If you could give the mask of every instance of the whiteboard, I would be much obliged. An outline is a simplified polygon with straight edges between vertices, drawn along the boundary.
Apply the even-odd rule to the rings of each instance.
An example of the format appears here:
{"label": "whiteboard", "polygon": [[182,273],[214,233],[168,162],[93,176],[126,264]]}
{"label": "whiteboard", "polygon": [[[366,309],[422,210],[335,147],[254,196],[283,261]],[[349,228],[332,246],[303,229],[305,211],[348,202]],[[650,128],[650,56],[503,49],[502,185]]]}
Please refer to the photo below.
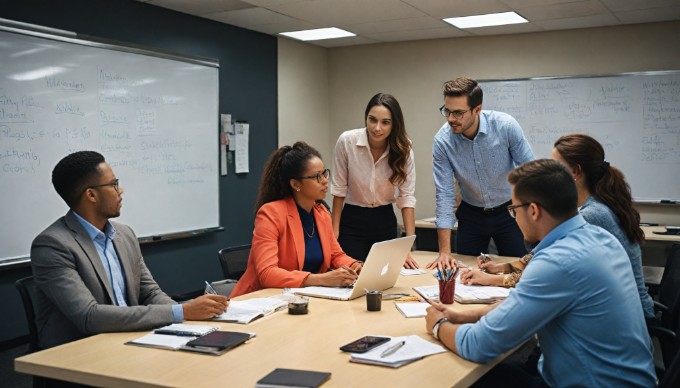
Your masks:
{"label": "whiteboard", "polygon": [[483,105],[484,109],[503,111],[515,117],[520,124],[537,158],[549,158],[554,142],[562,135],[573,133],[583,133],[591,135],[603,145],[607,160],[623,172],[631,187],[633,197],[639,202],[658,202],[662,200],[680,201],[680,72],[649,72],[645,73],[631,73],[597,77],[542,78],[500,81],[479,81],[484,93]]}
{"label": "whiteboard", "polygon": [[51,184],[51,171],[58,161],[69,153],[80,150],[93,150],[102,153],[119,179],[124,192],[120,221],[130,225],[140,237],[154,236],[219,227],[218,162],[218,68],[216,63],[169,58],[147,51],[2,27],[0,31],[0,221],[0,264],[28,257],[33,238],[69,210]]}

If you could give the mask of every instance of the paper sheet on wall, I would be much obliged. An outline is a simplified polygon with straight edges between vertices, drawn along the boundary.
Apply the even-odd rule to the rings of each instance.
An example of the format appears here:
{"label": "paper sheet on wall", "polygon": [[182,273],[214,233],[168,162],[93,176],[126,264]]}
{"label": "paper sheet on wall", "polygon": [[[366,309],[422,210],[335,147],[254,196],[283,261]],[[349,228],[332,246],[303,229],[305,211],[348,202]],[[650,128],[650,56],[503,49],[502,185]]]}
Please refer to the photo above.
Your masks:
{"label": "paper sheet on wall", "polygon": [[223,176],[228,174],[228,158],[227,149],[230,145],[229,133],[233,132],[233,128],[230,114],[221,114],[220,121],[221,121],[222,131],[220,135],[220,171]]}
{"label": "paper sheet on wall", "polygon": [[235,130],[235,170],[236,173],[249,173],[249,123],[240,123],[236,122],[234,126]]}

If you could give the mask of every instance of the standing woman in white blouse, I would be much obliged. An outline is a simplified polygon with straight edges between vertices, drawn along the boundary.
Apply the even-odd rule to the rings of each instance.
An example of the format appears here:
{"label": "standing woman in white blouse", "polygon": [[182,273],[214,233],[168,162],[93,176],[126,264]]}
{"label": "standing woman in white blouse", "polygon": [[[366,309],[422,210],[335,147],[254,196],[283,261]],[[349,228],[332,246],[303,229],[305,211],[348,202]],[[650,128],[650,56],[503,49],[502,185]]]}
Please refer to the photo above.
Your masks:
{"label": "standing woman in white blouse", "polygon": [[[364,262],[373,243],[392,239],[398,236],[397,221],[392,204],[396,203],[402,214],[406,235],[415,235],[415,171],[414,156],[410,140],[407,135],[402,112],[398,101],[390,94],[378,93],[370,99],[365,111],[366,127],[347,131],[340,136],[336,144],[331,193],[333,197],[333,209],[332,218],[334,232],[343,250],[350,256]],[[419,268],[409,253],[405,264],[406,268]]]}

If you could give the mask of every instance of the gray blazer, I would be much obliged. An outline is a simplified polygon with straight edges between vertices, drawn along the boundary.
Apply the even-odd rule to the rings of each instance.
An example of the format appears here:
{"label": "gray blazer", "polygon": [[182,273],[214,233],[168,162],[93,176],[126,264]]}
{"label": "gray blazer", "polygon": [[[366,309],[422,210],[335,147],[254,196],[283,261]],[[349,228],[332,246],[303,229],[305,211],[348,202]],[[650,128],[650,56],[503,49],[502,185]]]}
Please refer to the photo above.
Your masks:
{"label": "gray blazer", "polygon": [[72,212],[68,212],[64,217],[60,218],[34,239],[31,249],[31,265],[38,291],[36,297],[37,323],[41,347],[47,348],[99,333],[109,332],[146,330],[155,327],[172,323],[173,318],[171,305],[176,303],[161,290],[145,265],[137,239],[131,228],[126,225],[112,222],[117,232],[113,241],[125,277],[128,306],[115,306],[113,292],[101,260],[90,237]]}

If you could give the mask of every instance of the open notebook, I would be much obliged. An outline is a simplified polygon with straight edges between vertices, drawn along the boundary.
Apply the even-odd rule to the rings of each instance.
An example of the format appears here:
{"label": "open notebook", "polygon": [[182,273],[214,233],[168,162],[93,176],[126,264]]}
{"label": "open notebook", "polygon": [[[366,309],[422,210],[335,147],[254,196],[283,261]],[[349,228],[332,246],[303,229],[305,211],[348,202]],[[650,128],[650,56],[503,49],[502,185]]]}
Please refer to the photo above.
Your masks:
{"label": "open notebook", "polygon": [[407,236],[373,244],[360,274],[352,288],[344,287],[317,287],[291,288],[287,291],[302,295],[340,300],[351,300],[362,296],[366,293],[366,289],[374,291],[387,289],[394,286],[415,239],[415,236]]}

